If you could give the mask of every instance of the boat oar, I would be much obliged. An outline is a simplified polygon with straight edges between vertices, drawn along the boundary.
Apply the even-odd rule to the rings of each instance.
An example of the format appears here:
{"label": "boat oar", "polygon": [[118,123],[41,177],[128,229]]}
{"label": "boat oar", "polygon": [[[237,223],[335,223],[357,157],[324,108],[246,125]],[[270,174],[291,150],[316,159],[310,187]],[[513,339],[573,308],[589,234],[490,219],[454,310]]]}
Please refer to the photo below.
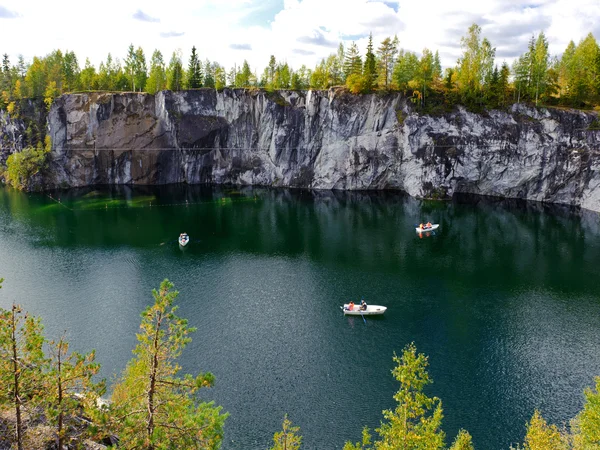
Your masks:
{"label": "boat oar", "polygon": [[361,315],[366,326],[366,320],[363,314],[362,309],[361,311]]}

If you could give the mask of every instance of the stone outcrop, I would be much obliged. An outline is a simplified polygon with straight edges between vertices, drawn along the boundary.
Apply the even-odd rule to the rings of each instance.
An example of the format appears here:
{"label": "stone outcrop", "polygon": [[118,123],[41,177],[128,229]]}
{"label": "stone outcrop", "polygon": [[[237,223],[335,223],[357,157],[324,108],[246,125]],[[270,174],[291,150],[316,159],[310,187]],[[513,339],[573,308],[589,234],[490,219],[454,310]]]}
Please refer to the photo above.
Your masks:
{"label": "stone outcrop", "polygon": [[44,179],[45,188],[109,184],[211,183],[351,190],[384,189],[402,190],[413,196],[445,198],[461,193],[517,198],[578,206],[600,212],[600,133],[596,114],[570,110],[547,109],[513,105],[509,111],[491,111],[481,116],[461,109],[439,116],[420,116],[401,94],[355,96],[336,90],[299,92],[285,91],[271,93],[255,90],[202,90],[161,93],[154,95],[132,93],[114,94],[77,94],[61,96],[48,113],[48,129],[53,145],[49,167]]}

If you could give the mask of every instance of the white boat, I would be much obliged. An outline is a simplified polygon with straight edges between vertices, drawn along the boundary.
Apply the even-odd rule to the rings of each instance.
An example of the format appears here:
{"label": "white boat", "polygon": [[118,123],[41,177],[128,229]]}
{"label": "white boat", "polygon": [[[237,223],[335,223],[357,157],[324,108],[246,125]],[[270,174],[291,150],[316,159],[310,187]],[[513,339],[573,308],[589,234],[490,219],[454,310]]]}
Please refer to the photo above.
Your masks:
{"label": "white boat", "polygon": [[360,315],[364,316],[371,315],[380,315],[384,313],[387,309],[387,307],[378,305],[367,305],[366,310],[360,309],[360,304],[354,305],[353,309],[349,311],[349,304],[345,304],[341,307],[345,315],[355,315],[360,316]]}
{"label": "white boat", "polygon": [[416,232],[420,233],[425,232],[427,232],[435,230],[439,227],[439,224],[433,224],[429,227],[423,226],[423,228],[419,227],[416,227]]}
{"label": "white boat", "polygon": [[181,233],[178,239],[179,244],[181,247],[185,247],[189,242],[189,236],[186,234],[188,233]]}

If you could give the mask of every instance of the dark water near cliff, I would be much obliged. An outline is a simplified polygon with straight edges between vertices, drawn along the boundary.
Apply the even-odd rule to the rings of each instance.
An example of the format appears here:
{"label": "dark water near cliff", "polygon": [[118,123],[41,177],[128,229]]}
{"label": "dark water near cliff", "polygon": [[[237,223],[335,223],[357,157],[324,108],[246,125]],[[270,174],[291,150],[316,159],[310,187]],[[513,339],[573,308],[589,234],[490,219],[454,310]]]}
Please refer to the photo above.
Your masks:
{"label": "dark water near cliff", "polygon": [[[397,383],[391,378],[392,356],[412,340],[429,358],[433,384],[427,392],[442,398],[448,444],[462,427],[470,431],[478,449],[504,449],[523,438],[526,422],[538,407],[546,418],[558,425],[574,416],[582,406],[582,392],[600,372],[600,234],[599,215],[486,201],[475,203],[425,203],[397,194],[374,194],[169,187],[153,189],[88,190],[54,194],[54,198],[0,190],[0,277],[5,277],[0,306],[7,307],[14,299],[32,313],[42,316],[49,338],[67,329],[73,348],[83,352],[95,348],[107,379],[122,370],[132,353],[141,310],[152,300],[150,290],[169,277],[179,291],[180,314],[198,329],[181,359],[185,372],[213,371],[218,385],[202,394],[232,414],[226,424],[224,449],[266,449],[286,412],[304,437],[304,449],[340,449],[346,440],[358,441],[362,426],[378,427],[382,409],[393,407]],[[389,306],[385,317],[377,319],[346,318],[339,309],[340,303],[363,296],[371,303]],[[412,226],[424,218],[442,224],[437,235],[419,238]],[[182,251],[174,240],[182,230],[190,234],[193,242]]]}

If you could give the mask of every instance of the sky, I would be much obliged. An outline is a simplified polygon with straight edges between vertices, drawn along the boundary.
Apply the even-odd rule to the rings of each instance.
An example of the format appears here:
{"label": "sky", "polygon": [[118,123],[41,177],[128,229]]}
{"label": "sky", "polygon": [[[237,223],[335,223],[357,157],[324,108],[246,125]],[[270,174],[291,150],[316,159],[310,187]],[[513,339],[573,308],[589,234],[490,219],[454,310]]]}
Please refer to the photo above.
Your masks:
{"label": "sky", "polygon": [[174,51],[180,51],[186,67],[193,45],[202,60],[216,61],[228,70],[246,60],[260,76],[271,55],[297,69],[303,64],[312,69],[320,60],[337,51],[340,41],[347,47],[354,41],[364,56],[370,32],[376,49],[385,37],[397,36],[403,49],[421,53],[424,48],[439,52],[443,67],[453,67],[461,53],[460,41],[472,23],[477,23],[496,50],[496,63],[511,62],[526,50],[529,39],[543,30],[547,37],[552,55],[561,55],[571,39],[577,42],[591,32],[600,40],[600,0],[274,0],[181,0],[170,2],[151,0],[105,0],[94,2],[84,2],[72,0],[0,0],[0,54],[8,54],[12,64],[16,64],[19,53],[29,62],[36,56],[44,56],[57,49],[75,52],[82,67],[87,57],[96,68],[109,54],[124,61],[129,44],[143,48],[148,64],[154,49],[160,50],[167,64]]}

